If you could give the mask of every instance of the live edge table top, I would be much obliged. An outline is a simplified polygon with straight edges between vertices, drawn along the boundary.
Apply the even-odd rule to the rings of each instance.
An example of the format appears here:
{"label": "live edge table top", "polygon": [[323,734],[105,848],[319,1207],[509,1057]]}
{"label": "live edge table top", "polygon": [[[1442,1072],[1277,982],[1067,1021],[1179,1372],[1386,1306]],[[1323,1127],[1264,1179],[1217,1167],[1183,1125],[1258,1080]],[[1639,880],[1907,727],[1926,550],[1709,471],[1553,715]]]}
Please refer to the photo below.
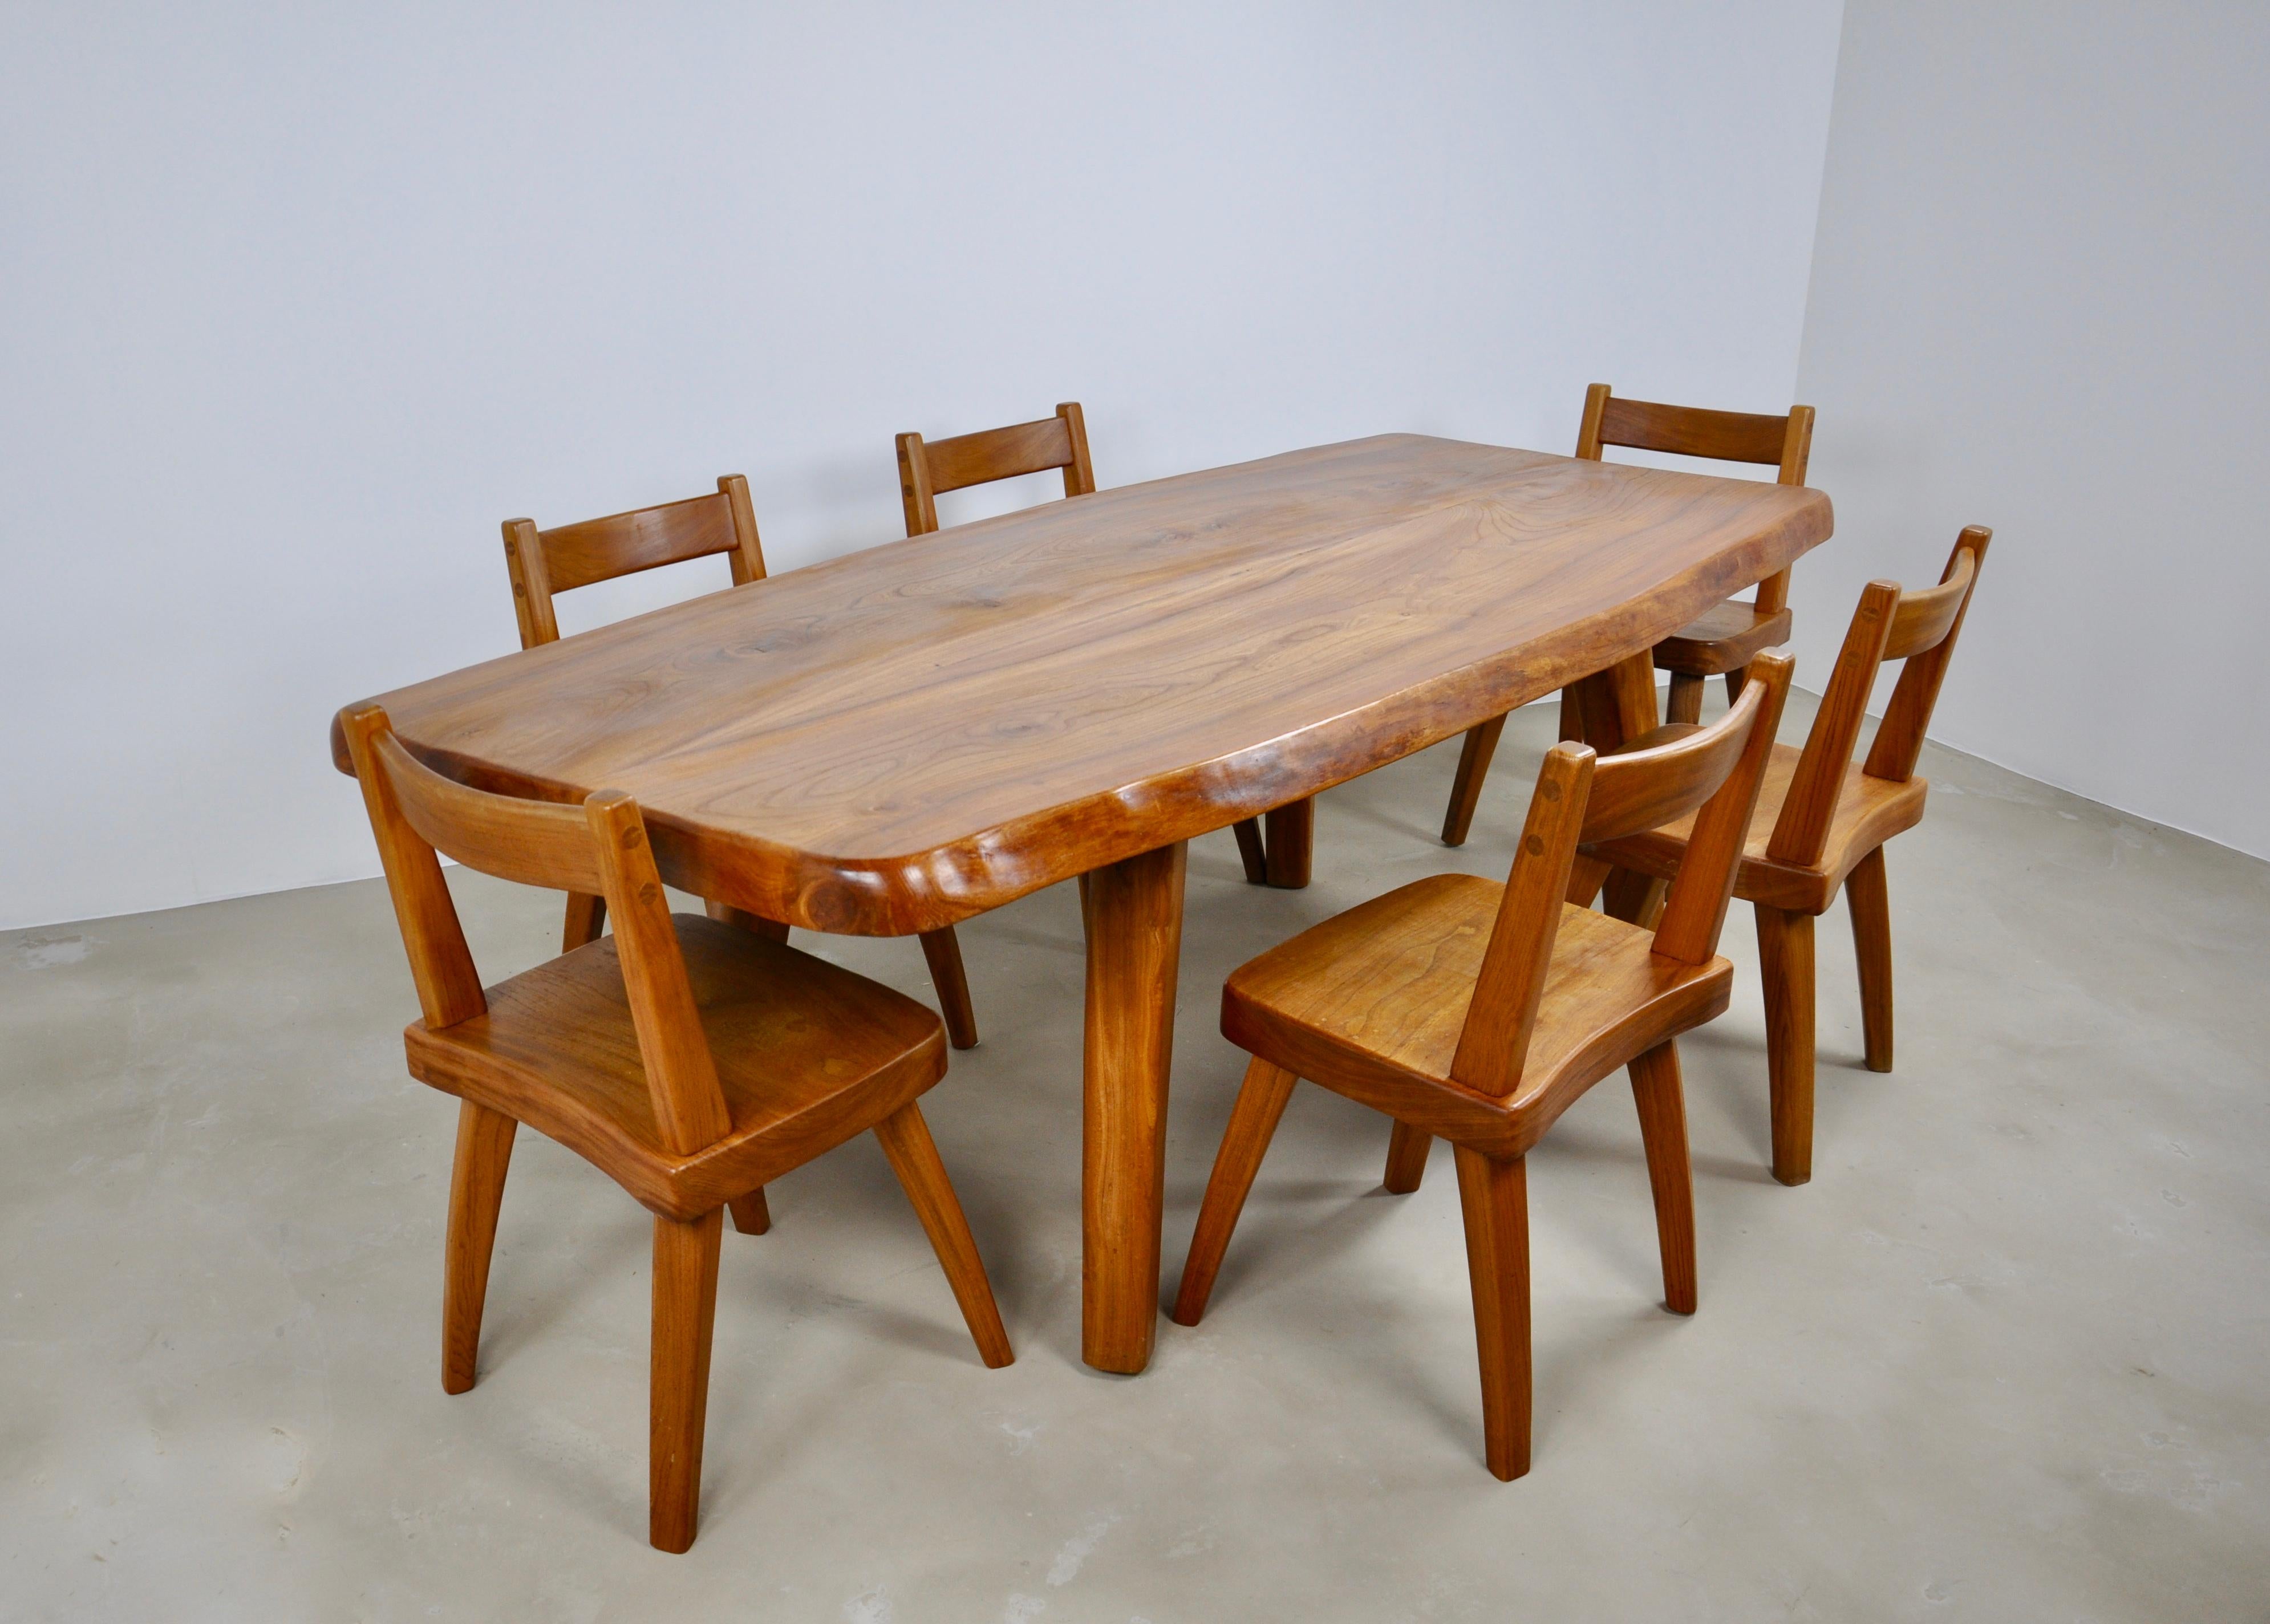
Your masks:
{"label": "live edge table top", "polygon": [[569,801],[606,787],[637,797],[666,878],[689,890],[792,924],[835,932],[898,935],[956,922],[1049,884],[1295,800],[1397,759],[1646,649],[1708,607],[1784,567],[1831,532],[1830,502],[1813,489],[1637,468],[1421,436],[1388,434],[1098,493],[866,550],[525,650],[380,696],[404,744],[437,768],[479,787]]}

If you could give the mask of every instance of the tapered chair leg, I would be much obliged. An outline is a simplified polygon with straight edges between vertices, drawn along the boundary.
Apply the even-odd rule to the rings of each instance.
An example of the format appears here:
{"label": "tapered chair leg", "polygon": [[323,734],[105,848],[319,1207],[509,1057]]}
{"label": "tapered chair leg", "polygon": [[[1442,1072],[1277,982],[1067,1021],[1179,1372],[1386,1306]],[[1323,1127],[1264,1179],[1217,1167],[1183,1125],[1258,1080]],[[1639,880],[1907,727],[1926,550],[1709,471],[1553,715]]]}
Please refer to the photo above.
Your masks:
{"label": "tapered chair leg", "polygon": [[1725,679],[1730,706],[1737,701],[1746,683],[1747,668],[1746,666],[1726,673]]}
{"label": "tapered chair leg", "polygon": [[716,900],[708,900],[704,906],[708,918],[731,925],[772,941],[784,943],[789,939],[790,928],[786,923],[771,919]]}
{"label": "tapered chair leg", "polygon": [[1673,671],[1671,675],[1665,713],[1665,723],[1692,723],[1699,721],[1704,683],[1702,677],[1683,671]]}
{"label": "tapered chair leg", "polygon": [[1309,886],[1311,875],[1315,803],[1312,797],[1274,809],[1265,814],[1265,850],[1266,883],[1272,887],[1297,889]]}
{"label": "tapered chair leg", "polygon": [[966,1051],[979,1042],[974,1009],[956,933],[952,926],[921,933],[921,942],[952,1046]]}
{"label": "tapered chair leg", "polygon": [[727,1204],[737,1232],[748,1235],[761,1235],[768,1232],[771,1223],[764,1187],[760,1186]]}
{"label": "tapered chair leg", "polygon": [[1507,718],[1502,716],[1471,727],[1465,734],[1442,832],[1443,843],[1453,847],[1462,846],[1468,837],[1481,790]]}
{"label": "tapered chair leg", "polygon": [[464,1100],[461,1103],[446,1230],[442,1352],[442,1386],[450,1394],[466,1392],[475,1384],[480,1330],[501,1197],[517,1125],[516,1119]]}
{"label": "tapered chair leg", "polygon": [[1844,887],[1855,942],[1864,1028],[1866,1065],[1871,1072],[1888,1072],[1893,1070],[1894,1038],[1893,980],[1888,890],[1883,849],[1880,845],[1858,863],[1847,876]]}
{"label": "tapered chair leg", "polygon": [[569,893],[567,899],[562,936],[562,953],[568,953],[597,939],[604,930],[606,907],[605,898],[599,895]]}
{"label": "tapered chair leg", "polygon": [[699,1494],[723,1218],[722,1208],[688,1223],[657,1215],[655,1223],[650,1361],[649,1452],[649,1541],[655,1548],[676,1554],[690,1548],[698,1520]]}
{"label": "tapered chair leg", "polygon": [[1421,1185],[1432,1141],[1432,1135],[1398,1120],[1393,1124],[1383,1185],[1390,1193],[1407,1194],[1415,1192]]}
{"label": "tapered chair leg", "polygon": [[1754,908],[1766,1011],[1774,1176],[1784,1184],[1799,1185],[1810,1180],[1814,1103],[1814,916],[1756,904]]}
{"label": "tapered chair leg", "polygon": [[1604,883],[1613,871],[1612,865],[1603,859],[1587,855],[1580,851],[1573,861],[1569,883],[1564,900],[1572,906],[1589,908],[1599,896]]}
{"label": "tapered chair leg", "polygon": [[1491,1473],[1504,1481],[1525,1475],[1530,1466],[1532,1418],[1530,1292],[1524,1161],[1498,1161],[1460,1145],[1456,1153],[1475,1317],[1483,1405],[1487,1462]]}
{"label": "tapered chair leg", "polygon": [[1666,1306],[1674,1314],[1693,1314],[1697,1303],[1692,1177],[1680,1067],[1675,1043],[1667,1042],[1634,1059],[1628,1068],[1638,1112],[1658,1224]]}
{"label": "tapered chair leg", "polygon": [[877,1125],[875,1132],[936,1253],[983,1360],[989,1368],[1005,1368],[1014,1359],[981,1257],[925,1121],[916,1104],[910,1102]]}
{"label": "tapered chair leg", "polygon": [[1209,1179],[1171,1315],[1177,1324],[1195,1326],[1203,1316],[1222,1258],[1257,1170],[1297,1079],[1293,1072],[1257,1057],[1250,1061]]}
{"label": "tapered chair leg", "polygon": [[1648,929],[1653,926],[1667,895],[1668,882],[1631,871],[1617,869],[1606,879],[1604,908],[1609,916]]}
{"label": "tapered chair leg", "polygon": [[1247,884],[1262,885],[1267,882],[1266,859],[1261,823],[1258,818],[1248,818],[1240,820],[1233,827]]}

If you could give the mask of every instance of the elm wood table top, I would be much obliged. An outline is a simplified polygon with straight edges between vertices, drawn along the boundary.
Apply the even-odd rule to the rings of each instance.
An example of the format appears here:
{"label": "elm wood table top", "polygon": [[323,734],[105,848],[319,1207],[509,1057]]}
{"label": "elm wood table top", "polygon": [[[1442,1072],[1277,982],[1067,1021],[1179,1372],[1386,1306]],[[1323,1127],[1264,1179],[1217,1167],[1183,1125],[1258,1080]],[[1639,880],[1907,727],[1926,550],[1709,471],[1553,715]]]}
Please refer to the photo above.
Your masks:
{"label": "elm wood table top", "polygon": [[1831,532],[1831,505],[1821,493],[1412,435],[1384,435],[1115,489],[871,549],[538,647],[380,696],[404,744],[437,768],[478,786],[562,799],[616,787],[640,801],[665,876],[696,893],[803,927],[895,935],[952,923],[1035,889],[1298,799],[1434,743],[1650,646],[1714,604],[1781,568]]}

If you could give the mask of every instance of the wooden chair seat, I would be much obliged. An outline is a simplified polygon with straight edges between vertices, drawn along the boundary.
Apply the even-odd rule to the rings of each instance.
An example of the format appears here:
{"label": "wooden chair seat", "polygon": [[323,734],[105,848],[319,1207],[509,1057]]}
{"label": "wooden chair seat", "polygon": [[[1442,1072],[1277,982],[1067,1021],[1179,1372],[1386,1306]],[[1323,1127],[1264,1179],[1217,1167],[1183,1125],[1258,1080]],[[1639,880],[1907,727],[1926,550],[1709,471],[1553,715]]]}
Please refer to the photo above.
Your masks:
{"label": "wooden chair seat", "polygon": [[[1821,858],[1809,865],[1775,860],[1767,852],[1784,804],[1797,778],[1801,750],[1777,744],[1762,781],[1757,809],[1735,877],[1735,895],[1742,900],[1816,915],[1825,911],[1853,867],[1892,836],[1917,826],[1923,819],[1929,782],[1920,777],[1895,782],[1867,775],[1857,761],[1845,765]],[[1615,866],[1666,880],[1675,875],[1691,832],[1692,818],[1585,849]]]}
{"label": "wooden chair seat", "polygon": [[1558,1115],[1586,1088],[1673,1034],[1714,1018],[1729,1004],[1732,968],[1722,956],[1695,965],[1655,953],[1652,931],[1563,903],[1525,1064],[1514,1093],[1497,1099],[1451,1080],[1450,1070],[1506,887],[1481,876],[1446,874],[1419,880],[1332,918],[1243,966],[1224,986],[1222,1031],[1249,1053],[1379,1109],[1412,1126],[1501,1157],[1523,1154]]}
{"label": "wooden chair seat", "polygon": [[711,1211],[882,1122],[940,1079],[946,1068],[941,1020],[930,1009],[893,990],[785,945],[696,915],[671,918],[732,1127],[719,1140],[687,1156],[671,1152],[657,1120],[614,939],[608,937],[486,990],[487,1012],[437,1031],[420,1020],[404,1031],[411,1072],[419,1080],[529,1124],[586,1157],[654,1212],[685,1220]]}
{"label": "wooden chair seat", "polygon": [[1731,600],[1718,604],[1659,643],[1654,649],[1654,663],[1658,669],[1699,677],[1719,676],[1744,670],[1760,653],[1789,641],[1793,618],[1786,606],[1767,611],[1747,602]]}

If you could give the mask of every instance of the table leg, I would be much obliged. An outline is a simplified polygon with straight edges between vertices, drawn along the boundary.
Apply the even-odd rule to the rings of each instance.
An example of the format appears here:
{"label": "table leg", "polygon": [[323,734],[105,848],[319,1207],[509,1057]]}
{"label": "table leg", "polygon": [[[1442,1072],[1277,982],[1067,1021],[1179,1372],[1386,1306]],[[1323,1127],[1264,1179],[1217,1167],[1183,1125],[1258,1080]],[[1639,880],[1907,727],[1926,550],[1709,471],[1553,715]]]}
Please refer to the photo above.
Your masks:
{"label": "table leg", "polygon": [[1312,797],[1266,812],[1265,819],[1265,845],[1266,884],[1276,888],[1303,889],[1310,881],[1315,803]]}
{"label": "table leg", "polygon": [[1080,886],[1087,952],[1083,1175],[1083,1359],[1095,1368],[1130,1376],[1144,1370],[1151,1353],[1158,1316],[1165,1119],[1183,916],[1186,846],[1179,842],[1083,875]]}
{"label": "table leg", "polygon": [[1581,680],[1583,739],[1604,755],[1658,726],[1652,650],[1643,650]]}

